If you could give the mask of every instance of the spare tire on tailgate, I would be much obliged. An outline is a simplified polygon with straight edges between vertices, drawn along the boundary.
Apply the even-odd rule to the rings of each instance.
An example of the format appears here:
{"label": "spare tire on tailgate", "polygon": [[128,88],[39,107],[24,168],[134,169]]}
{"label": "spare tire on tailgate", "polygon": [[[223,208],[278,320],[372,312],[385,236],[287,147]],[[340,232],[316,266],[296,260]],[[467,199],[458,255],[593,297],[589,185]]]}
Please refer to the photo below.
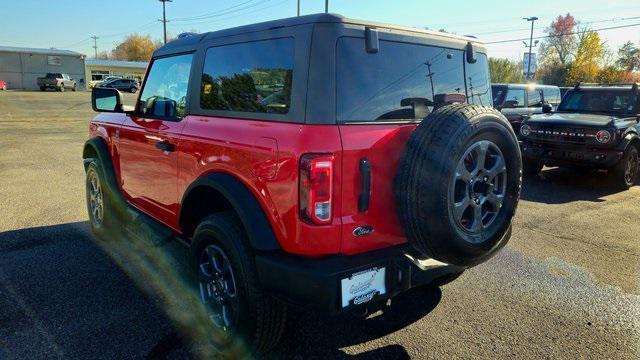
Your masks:
{"label": "spare tire on tailgate", "polygon": [[464,104],[452,104],[436,109],[422,121],[410,137],[395,180],[395,193],[400,219],[409,242],[422,254],[442,262],[462,266],[472,266],[487,260],[509,241],[511,233],[511,220],[515,213],[520,193],[522,160],[517,139],[509,123],[501,113],[489,107]]}

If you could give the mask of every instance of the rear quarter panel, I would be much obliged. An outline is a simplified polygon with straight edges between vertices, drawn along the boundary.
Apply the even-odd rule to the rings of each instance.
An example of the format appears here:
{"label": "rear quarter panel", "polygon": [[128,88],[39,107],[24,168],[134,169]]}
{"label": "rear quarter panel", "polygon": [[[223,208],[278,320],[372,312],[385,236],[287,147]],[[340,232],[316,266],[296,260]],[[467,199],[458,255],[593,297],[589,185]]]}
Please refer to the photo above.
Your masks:
{"label": "rear quarter panel", "polygon": [[[258,200],[283,250],[293,253],[308,255],[321,255],[339,252],[341,239],[340,196],[335,196],[333,220],[331,224],[322,226],[312,226],[300,221],[298,201],[298,167],[300,156],[306,153],[333,153],[337,155],[334,166],[337,170],[341,168],[341,143],[337,126],[308,125],[282,122],[247,120],[218,117],[189,116],[180,140],[178,167],[178,198],[182,198],[189,185],[197,179],[208,174],[219,172],[230,174],[243,183]],[[339,189],[342,182],[339,171],[335,171],[333,182],[335,189]]]}

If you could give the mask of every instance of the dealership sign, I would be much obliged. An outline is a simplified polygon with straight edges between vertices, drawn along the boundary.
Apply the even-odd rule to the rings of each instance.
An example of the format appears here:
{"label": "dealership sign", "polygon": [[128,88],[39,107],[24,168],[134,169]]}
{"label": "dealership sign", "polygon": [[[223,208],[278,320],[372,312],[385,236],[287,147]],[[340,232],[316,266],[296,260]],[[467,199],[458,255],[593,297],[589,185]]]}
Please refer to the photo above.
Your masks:
{"label": "dealership sign", "polygon": [[[537,61],[536,54],[534,53],[525,52],[523,58],[523,72],[524,76],[528,77],[529,73],[534,75],[537,69]],[[530,69],[529,66],[529,60],[531,60]]]}
{"label": "dealership sign", "polygon": [[53,56],[49,55],[51,56],[47,56],[47,61],[48,65],[53,65],[58,66],[62,65],[62,61],[60,56]]}

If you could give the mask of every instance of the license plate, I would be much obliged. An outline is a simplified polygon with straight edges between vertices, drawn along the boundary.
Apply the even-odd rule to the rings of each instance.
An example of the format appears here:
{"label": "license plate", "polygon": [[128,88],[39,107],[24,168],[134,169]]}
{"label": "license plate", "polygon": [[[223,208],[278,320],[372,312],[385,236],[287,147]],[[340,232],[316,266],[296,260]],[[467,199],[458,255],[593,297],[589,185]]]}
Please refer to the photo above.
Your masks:
{"label": "license plate", "polygon": [[376,295],[382,295],[386,293],[385,280],[385,267],[380,268],[375,268],[356,273],[347,278],[343,278],[341,281],[341,299],[343,308],[352,305],[357,305],[368,302]]}

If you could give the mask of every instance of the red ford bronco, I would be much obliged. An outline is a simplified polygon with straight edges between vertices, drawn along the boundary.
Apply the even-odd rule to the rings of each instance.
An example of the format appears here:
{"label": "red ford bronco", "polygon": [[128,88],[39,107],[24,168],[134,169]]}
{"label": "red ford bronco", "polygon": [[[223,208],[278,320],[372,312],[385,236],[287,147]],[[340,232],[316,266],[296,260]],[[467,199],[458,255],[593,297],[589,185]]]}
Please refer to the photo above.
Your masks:
{"label": "red ford bronco", "polygon": [[268,351],[281,335],[288,305],[306,306],[331,314],[371,307],[413,287],[442,285],[456,278],[467,268],[486,261],[508,242],[521,187],[521,156],[516,137],[507,120],[491,107],[491,92],[486,49],[473,38],[348,19],[335,15],[321,14],[274,21],[203,34],[188,34],[155,51],[134,109],[123,106],[117,89],[93,88],[92,107],[101,113],[89,124],[91,137],[84,148],[88,211],[93,232],[103,236],[108,226],[142,224],[154,229],[158,237],[176,239],[190,247],[198,277],[200,295],[209,310],[212,327],[247,342],[256,351]]}

